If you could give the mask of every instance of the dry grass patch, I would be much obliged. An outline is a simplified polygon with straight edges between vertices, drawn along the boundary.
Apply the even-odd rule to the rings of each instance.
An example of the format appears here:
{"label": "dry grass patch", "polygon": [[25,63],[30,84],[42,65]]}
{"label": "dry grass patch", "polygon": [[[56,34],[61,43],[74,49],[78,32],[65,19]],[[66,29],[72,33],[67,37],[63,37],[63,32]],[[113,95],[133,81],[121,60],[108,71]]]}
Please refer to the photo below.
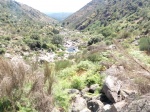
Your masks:
{"label": "dry grass patch", "polygon": [[37,74],[36,74],[37,76],[34,83],[33,84],[29,94],[30,99],[32,100],[32,105],[33,103],[34,108],[40,112],[48,112],[52,111],[52,110],[54,106],[54,101],[52,95],[53,85],[55,81],[55,76],[54,78],[55,73],[55,69],[53,64],[50,65],[49,63],[45,63],[44,72],[44,74],[40,72]]}
{"label": "dry grass patch", "polygon": [[4,98],[5,97],[9,100],[12,106],[12,110],[16,111],[16,101],[20,100],[23,93],[23,87],[25,80],[26,71],[25,68],[22,63],[19,63],[15,64],[10,61],[7,60],[1,57],[0,58],[0,99]]}

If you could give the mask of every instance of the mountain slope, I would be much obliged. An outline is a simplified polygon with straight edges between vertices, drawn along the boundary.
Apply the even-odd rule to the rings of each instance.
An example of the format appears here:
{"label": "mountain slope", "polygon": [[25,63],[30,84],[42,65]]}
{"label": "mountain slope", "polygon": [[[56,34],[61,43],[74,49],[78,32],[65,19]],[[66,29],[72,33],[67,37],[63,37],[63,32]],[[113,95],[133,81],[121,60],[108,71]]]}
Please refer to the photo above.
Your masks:
{"label": "mountain slope", "polygon": [[77,24],[78,24],[83,21],[84,21],[85,18],[92,14],[95,9],[95,7],[96,7],[100,4],[99,1],[101,0],[94,0],[92,1],[86,5],[78,11],[70,16],[64,20],[64,24],[65,22],[67,26],[68,25],[70,27],[74,27],[75,28]]}
{"label": "mountain slope", "polygon": [[59,33],[59,30],[55,26],[58,22],[37,10],[34,9],[26,5],[18,3],[13,0],[0,0],[0,45],[0,54],[4,53],[4,51],[9,52],[22,52],[22,49],[26,48],[30,50],[40,49],[42,48],[48,50],[46,49],[50,49],[51,45],[53,47],[52,41],[51,41],[54,36]]}
{"label": "mountain slope", "polygon": [[9,13],[9,15],[11,15],[15,16],[19,19],[24,19],[22,18],[26,19],[30,19],[35,21],[46,22],[52,23],[57,21],[47,16],[39,11],[28,6],[24,4],[22,4],[12,0],[0,0],[0,10],[1,14],[5,12],[5,14]]}
{"label": "mountain slope", "polygon": [[[110,27],[106,30],[110,29],[116,33],[124,29],[133,30],[137,29],[141,32],[145,34],[148,34],[150,31],[149,32],[150,25],[149,27],[150,11],[150,1],[148,0],[140,0],[142,1],[136,0],[94,0],[85,6],[80,10],[66,19],[64,22],[67,27],[74,28],[80,30],[86,30],[94,32],[102,32],[102,27],[105,28]],[[142,32],[141,30],[142,28]]]}
{"label": "mountain slope", "polygon": [[[5,32],[7,34],[14,34],[23,35],[27,35],[27,31],[28,33],[33,32],[38,32],[38,30],[40,30],[44,24],[50,24],[57,23],[57,21],[51,18],[37,10],[34,9],[28,6],[17,2],[12,0],[0,0],[0,26],[1,32]],[[3,33],[2,34],[3,36]]]}

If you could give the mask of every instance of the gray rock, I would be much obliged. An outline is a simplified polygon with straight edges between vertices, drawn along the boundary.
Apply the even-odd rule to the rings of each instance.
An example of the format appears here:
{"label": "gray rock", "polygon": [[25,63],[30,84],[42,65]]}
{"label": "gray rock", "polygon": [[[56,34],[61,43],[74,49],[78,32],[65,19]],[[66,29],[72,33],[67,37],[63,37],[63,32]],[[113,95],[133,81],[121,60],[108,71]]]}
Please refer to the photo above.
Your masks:
{"label": "gray rock", "polygon": [[79,112],[92,112],[87,108],[84,109]]}
{"label": "gray rock", "polygon": [[87,105],[86,100],[81,97],[82,96],[77,95],[74,99],[74,103],[73,101],[69,112],[79,112],[85,109],[86,107],[87,109]]}
{"label": "gray rock", "polygon": [[111,110],[111,105],[107,104],[103,107],[103,111],[101,112],[111,112],[111,111],[110,108]]}
{"label": "gray rock", "polygon": [[60,112],[57,108],[52,108],[54,109],[50,112]]}
{"label": "gray rock", "polygon": [[120,101],[120,98],[119,93],[120,95],[121,82],[117,80],[117,78],[110,76],[108,76],[105,81],[103,86],[102,91],[111,102],[114,103]]}
{"label": "gray rock", "polygon": [[93,112],[101,112],[103,108],[104,105],[103,104],[100,100],[92,100],[88,102],[87,105],[89,109]]}
{"label": "gray rock", "polygon": [[[123,99],[128,99],[129,97],[137,94],[137,92],[133,90],[124,89],[120,89],[122,90],[120,91]],[[133,99],[134,99],[134,98],[133,97]]]}
{"label": "gray rock", "polygon": [[132,101],[122,108],[120,112],[150,112],[150,93],[148,93],[148,94],[136,99]]}
{"label": "gray rock", "polygon": [[110,111],[111,112],[121,112],[122,108],[128,103],[124,101],[120,101],[122,102],[118,102],[112,105]]}
{"label": "gray rock", "polygon": [[87,93],[89,90],[89,88],[87,87],[83,89],[82,89],[81,93],[82,91],[82,95],[83,94]]}
{"label": "gray rock", "polygon": [[76,89],[68,89],[67,92],[68,90],[68,94],[80,94],[80,91]]}
{"label": "gray rock", "polygon": [[12,58],[12,55],[8,53],[5,53],[4,57],[8,58]]}
{"label": "gray rock", "polygon": [[125,70],[123,66],[112,65],[109,69],[107,69],[104,73],[111,76],[116,76],[124,73],[125,71]]}
{"label": "gray rock", "polygon": [[94,93],[96,90],[100,88],[99,84],[94,84],[90,86],[89,91],[90,93]]}

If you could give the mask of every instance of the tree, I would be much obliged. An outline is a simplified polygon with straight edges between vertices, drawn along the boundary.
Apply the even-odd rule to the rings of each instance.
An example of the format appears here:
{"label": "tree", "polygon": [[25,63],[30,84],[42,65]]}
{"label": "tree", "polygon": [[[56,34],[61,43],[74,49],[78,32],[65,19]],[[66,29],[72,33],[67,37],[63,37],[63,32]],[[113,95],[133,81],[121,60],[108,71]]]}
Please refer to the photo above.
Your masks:
{"label": "tree", "polygon": [[61,45],[62,45],[63,41],[63,37],[59,35],[54,35],[52,39],[52,43],[58,45],[56,46]]}

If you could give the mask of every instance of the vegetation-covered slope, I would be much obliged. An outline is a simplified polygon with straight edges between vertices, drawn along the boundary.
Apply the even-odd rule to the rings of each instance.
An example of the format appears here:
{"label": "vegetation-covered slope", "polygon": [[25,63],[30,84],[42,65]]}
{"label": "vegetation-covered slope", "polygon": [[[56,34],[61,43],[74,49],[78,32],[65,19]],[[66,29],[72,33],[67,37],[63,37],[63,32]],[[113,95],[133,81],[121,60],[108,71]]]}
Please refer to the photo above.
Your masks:
{"label": "vegetation-covered slope", "polygon": [[[149,107],[150,101],[148,96],[150,93],[150,57],[144,52],[139,50],[139,43],[141,50],[146,50],[150,51],[150,38],[140,38],[143,37],[148,37],[150,33],[149,32],[149,0],[144,0],[140,1],[136,0],[94,0],[64,21],[63,25],[81,30],[82,32],[75,30],[69,30],[59,26],[58,24],[52,25],[45,17],[45,15],[41,17],[42,14],[35,10],[10,0],[0,1],[1,14],[0,12],[0,94],[0,112],[71,112],[97,112],[95,111],[104,112],[109,111],[128,112],[130,108],[134,111],[149,112],[150,108]],[[147,94],[142,100],[138,101],[141,96]]]}
{"label": "vegetation-covered slope", "polygon": [[[79,30],[86,30],[95,33],[95,32],[98,33],[102,32],[104,35],[104,36],[110,36],[112,31],[113,32],[118,34],[121,30],[125,30],[129,32],[134,32],[135,30],[145,35],[149,33],[150,25],[149,21],[150,17],[150,1],[148,0],[140,0],[142,1],[136,0],[98,0],[96,1],[94,0],[88,4],[80,10],[71,16],[67,18],[64,22],[65,25],[69,27],[75,28]],[[107,28],[107,34],[105,35],[105,31]],[[110,33],[109,31],[111,30],[111,32]]]}
{"label": "vegetation-covered slope", "polygon": [[12,0],[0,0],[0,27],[2,31],[0,32],[7,32],[15,34],[15,33],[20,35],[24,35],[26,32],[30,33],[31,29],[36,31],[36,32],[44,26],[42,25],[56,23],[57,21],[36,10],[26,5],[22,4],[19,3]]}
{"label": "vegetation-covered slope", "polygon": [[77,24],[78,25],[80,22],[85,21],[83,20],[87,18],[86,17],[90,16],[93,12],[95,10],[95,6],[96,8],[99,4],[100,3],[99,0],[94,0],[92,1],[86,5],[78,11],[73,14],[64,20],[64,21],[63,25],[67,25],[67,26],[75,28]]}
{"label": "vegetation-covered slope", "polygon": [[57,21],[47,16],[39,11],[28,6],[24,4],[22,4],[12,0],[0,0],[0,8],[1,14],[5,14],[5,16],[7,15],[8,17],[20,19],[20,21],[24,19],[24,20],[27,19],[33,20],[36,21],[51,23],[55,22]]}
{"label": "vegetation-covered slope", "polygon": [[49,49],[50,44],[52,43],[52,39],[54,35],[59,33],[59,32],[55,27],[54,25],[58,22],[57,21],[47,16],[39,11],[32,8],[26,5],[22,4],[19,3],[12,0],[0,0],[0,42],[1,40],[0,46],[0,50],[2,54],[5,50],[9,50],[13,49],[13,50],[17,49],[21,51],[20,48],[16,48],[14,47],[21,46],[21,50],[24,46],[25,48],[29,46],[31,49],[40,48],[44,48]]}

